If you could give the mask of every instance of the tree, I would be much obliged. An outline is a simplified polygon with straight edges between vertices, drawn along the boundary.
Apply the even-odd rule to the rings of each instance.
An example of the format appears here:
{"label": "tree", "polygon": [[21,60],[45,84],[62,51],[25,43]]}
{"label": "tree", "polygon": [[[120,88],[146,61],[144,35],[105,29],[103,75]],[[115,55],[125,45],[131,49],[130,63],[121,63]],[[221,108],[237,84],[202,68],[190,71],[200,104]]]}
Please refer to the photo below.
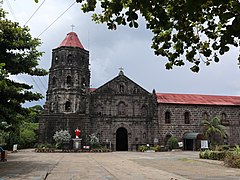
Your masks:
{"label": "tree", "polygon": [[[99,7],[102,12],[92,14],[93,21],[97,23],[106,23],[109,29],[114,30],[116,29],[118,25],[129,25],[129,27],[138,28],[138,24],[139,16],[142,16],[146,22],[146,28],[152,31],[153,35],[152,42],[152,47],[156,56],[160,55],[168,58],[168,62],[166,64],[166,69],[171,69],[175,66],[183,66],[187,62],[192,64],[191,70],[198,73],[201,62],[208,66],[212,62],[219,62],[219,56],[229,51],[230,47],[234,46],[239,47],[240,27],[240,4],[239,0],[155,0],[150,1],[142,0],[105,0],[101,1],[93,0],[76,0],[76,2],[81,3],[83,12],[99,11]],[[240,66],[240,55],[238,59]]]}
{"label": "tree", "polygon": [[39,57],[43,54],[36,49],[41,43],[39,39],[34,38],[30,35],[28,27],[21,27],[17,22],[13,22],[5,18],[6,13],[0,7],[0,97],[0,122],[5,122],[8,124],[12,125],[10,129],[12,134],[19,126],[19,120],[18,115],[24,116],[30,112],[27,109],[22,107],[22,104],[27,101],[31,101],[38,100],[43,97],[40,93],[35,93],[31,91],[32,86],[25,83],[20,83],[13,80],[8,75],[14,75],[25,74],[33,76],[43,76],[47,74],[47,71],[43,69],[37,67],[38,65]]}
{"label": "tree", "polygon": [[207,138],[209,139],[212,145],[215,145],[217,141],[217,135],[219,135],[221,137],[227,137],[227,132],[226,134],[225,126],[221,125],[220,120],[218,117],[215,117],[209,121],[207,120],[203,120],[202,124],[206,127],[206,133],[205,133]]}

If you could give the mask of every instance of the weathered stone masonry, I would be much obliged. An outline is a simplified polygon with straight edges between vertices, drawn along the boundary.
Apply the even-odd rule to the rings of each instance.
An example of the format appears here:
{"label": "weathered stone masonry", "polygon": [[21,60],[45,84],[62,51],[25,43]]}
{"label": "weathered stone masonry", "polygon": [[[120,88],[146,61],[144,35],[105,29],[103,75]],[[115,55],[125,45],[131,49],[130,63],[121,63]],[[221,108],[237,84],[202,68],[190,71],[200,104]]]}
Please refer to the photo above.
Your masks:
{"label": "weathered stone masonry", "polygon": [[165,145],[167,139],[171,136],[176,136],[180,142],[186,133],[204,134],[204,128],[201,123],[203,119],[210,119],[218,115],[222,119],[222,123],[227,126],[229,137],[224,141],[231,145],[240,144],[240,97],[236,96],[214,96],[196,95],[164,94],[156,93],[154,89],[151,94],[130,79],[121,70],[115,78],[96,89],[90,87],[89,52],[85,50],[75,33],[71,31],[57,49],[53,49],[52,56],[52,62],[49,75],[49,81],[46,101],[42,115],[40,117],[39,125],[40,129],[39,142],[44,143],[53,143],[52,135],[58,130],[67,129],[72,135],[77,127],[81,130],[81,137],[83,140],[83,144],[87,144],[90,134],[94,133],[99,137],[100,142],[111,143],[113,150],[136,150],[138,146],[143,144],[160,145]]}

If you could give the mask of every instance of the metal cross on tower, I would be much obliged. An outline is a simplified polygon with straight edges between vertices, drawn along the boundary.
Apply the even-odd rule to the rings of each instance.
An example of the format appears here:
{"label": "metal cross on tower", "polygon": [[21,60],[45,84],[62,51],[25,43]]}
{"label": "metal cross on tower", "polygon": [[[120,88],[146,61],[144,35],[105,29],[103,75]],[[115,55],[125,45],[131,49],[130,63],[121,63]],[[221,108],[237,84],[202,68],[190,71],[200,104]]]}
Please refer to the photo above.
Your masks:
{"label": "metal cross on tower", "polygon": [[72,29],[72,33],[75,26],[73,24],[71,25]]}

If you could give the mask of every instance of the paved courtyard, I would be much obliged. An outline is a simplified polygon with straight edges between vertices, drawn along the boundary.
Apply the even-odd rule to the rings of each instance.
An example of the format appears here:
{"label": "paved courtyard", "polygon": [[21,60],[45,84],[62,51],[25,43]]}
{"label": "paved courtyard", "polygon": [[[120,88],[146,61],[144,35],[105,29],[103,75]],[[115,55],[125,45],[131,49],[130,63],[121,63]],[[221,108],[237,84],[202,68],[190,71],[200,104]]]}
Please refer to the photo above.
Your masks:
{"label": "paved courtyard", "polygon": [[24,150],[16,153],[9,153],[7,162],[0,162],[0,180],[15,179],[28,179],[35,180],[42,179],[53,180],[57,179],[70,180],[75,180],[79,179],[86,180],[148,180],[182,180],[186,179],[205,180],[240,180],[240,169],[236,169],[224,167],[222,162],[216,161],[198,159],[198,152],[167,152],[151,153],[129,152],[97,153],[36,153],[31,150]]}

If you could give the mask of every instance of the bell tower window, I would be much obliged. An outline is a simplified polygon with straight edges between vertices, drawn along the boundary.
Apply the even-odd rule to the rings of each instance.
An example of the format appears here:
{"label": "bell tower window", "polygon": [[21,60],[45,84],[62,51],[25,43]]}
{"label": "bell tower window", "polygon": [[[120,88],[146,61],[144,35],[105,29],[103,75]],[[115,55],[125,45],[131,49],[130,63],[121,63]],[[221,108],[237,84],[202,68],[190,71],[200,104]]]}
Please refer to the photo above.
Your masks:
{"label": "bell tower window", "polygon": [[50,111],[53,112],[54,110],[54,103],[52,101],[50,104]]}
{"label": "bell tower window", "polygon": [[65,106],[65,111],[70,111],[71,109],[71,105],[70,101],[66,101]]}
{"label": "bell tower window", "polygon": [[68,75],[67,78],[67,85],[71,85],[72,81],[72,79],[70,75]]}
{"label": "bell tower window", "polygon": [[52,85],[55,86],[56,84],[56,79],[55,75],[52,79]]}
{"label": "bell tower window", "polygon": [[69,54],[67,57],[67,62],[70,63],[72,62],[73,58],[72,54]]}
{"label": "bell tower window", "polygon": [[82,78],[81,81],[82,87],[85,87],[86,86],[86,82],[85,78]]}

